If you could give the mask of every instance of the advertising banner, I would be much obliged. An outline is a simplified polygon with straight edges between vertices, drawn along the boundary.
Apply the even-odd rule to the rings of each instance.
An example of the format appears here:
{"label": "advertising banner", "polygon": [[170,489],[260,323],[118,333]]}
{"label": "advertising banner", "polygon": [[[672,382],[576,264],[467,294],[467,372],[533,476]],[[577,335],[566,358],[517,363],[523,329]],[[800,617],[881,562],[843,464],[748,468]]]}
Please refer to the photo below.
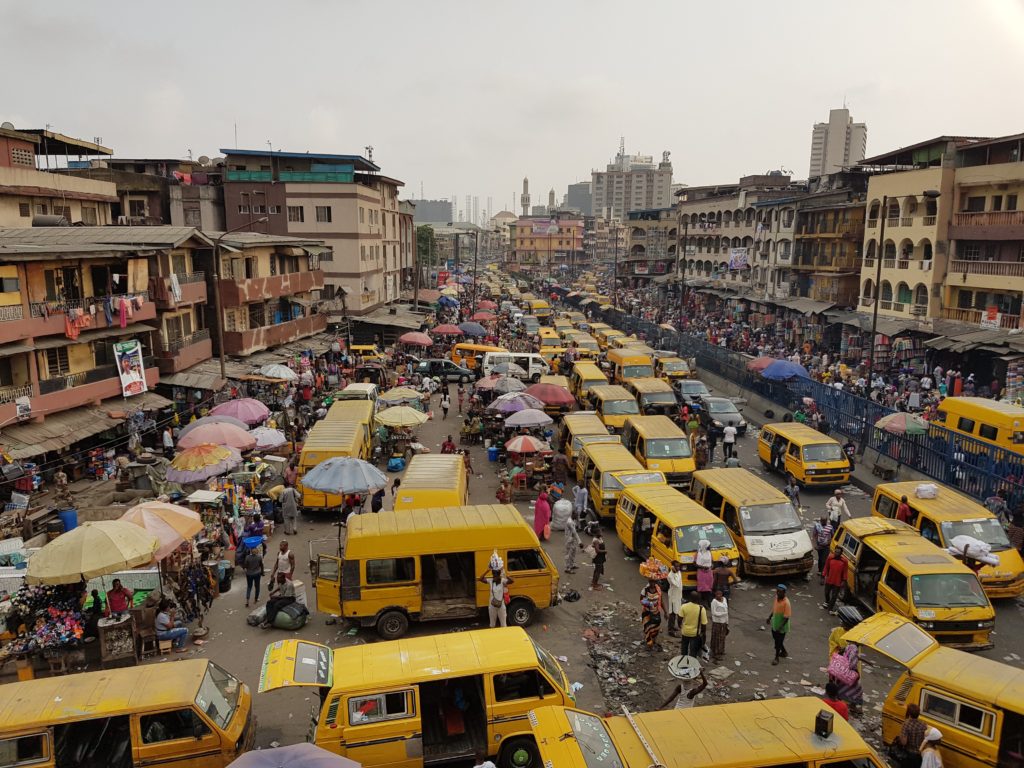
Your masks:
{"label": "advertising banner", "polygon": [[113,343],[113,349],[117,365],[123,396],[128,397],[146,392],[148,388],[145,379],[141,343],[137,339]]}
{"label": "advertising banner", "polygon": [[745,247],[739,247],[737,248],[730,248],[729,253],[729,261],[728,266],[729,270],[737,270],[746,268],[748,265],[748,249]]}

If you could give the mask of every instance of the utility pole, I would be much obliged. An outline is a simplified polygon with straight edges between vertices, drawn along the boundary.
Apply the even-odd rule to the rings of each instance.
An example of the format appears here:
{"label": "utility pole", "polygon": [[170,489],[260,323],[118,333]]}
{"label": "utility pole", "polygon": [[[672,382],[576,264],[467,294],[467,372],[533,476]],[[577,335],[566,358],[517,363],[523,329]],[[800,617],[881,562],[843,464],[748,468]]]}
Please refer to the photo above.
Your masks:
{"label": "utility pole", "polygon": [[612,227],[612,231],[614,242],[614,262],[613,269],[612,292],[612,303],[613,309],[617,309],[617,297],[618,277],[617,273],[618,257],[618,225],[617,223]]}
{"label": "utility pole", "polygon": [[678,319],[676,328],[677,333],[682,334],[684,312],[685,262],[688,239],[688,220],[684,225],[684,229],[682,241],[682,247],[679,260],[677,263],[677,272],[679,288],[679,296]]}
{"label": "utility pole", "polygon": [[[414,226],[414,231],[416,242],[416,246],[414,249],[414,290],[413,292],[414,304],[413,308],[414,312],[418,312],[418,301],[421,277],[421,266],[419,258],[418,233]],[[430,242],[428,238],[428,252]],[[429,252],[428,254],[428,262],[429,260]]]}
{"label": "utility pole", "polygon": [[478,228],[475,233],[475,237],[473,267],[472,309],[471,314],[475,314],[477,303],[477,276],[479,249],[480,232]]}
{"label": "utility pole", "polygon": [[219,288],[220,277],[219,275],[221,263],[220,258],[222,240],[228,235],[247,228],[251,231],[253,223],[263,223],[269,219],[266,215],[255,221],[251,220],[245,224],[238,226],[223,233],[214,240],[214,258],[212,279],[217,323],[216,332],[218,347],[220,374],[221,378],[226,380],[226,360],[223,335],[224,319],[223,305]]}
{"label": "utility pole", "polygon": [[457,231],[454,235],[454,273],[458,276],[460,264],[460,236]]}

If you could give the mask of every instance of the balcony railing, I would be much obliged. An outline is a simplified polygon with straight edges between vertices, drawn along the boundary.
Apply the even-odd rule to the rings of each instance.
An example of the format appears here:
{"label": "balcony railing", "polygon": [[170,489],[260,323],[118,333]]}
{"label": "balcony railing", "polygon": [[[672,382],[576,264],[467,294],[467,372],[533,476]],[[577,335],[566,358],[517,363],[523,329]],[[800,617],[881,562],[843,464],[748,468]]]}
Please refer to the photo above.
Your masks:
{"label": "balcony railing", "polygon": [[875,267],[875,258],[865,258],[863,262],[863,266],[870,269]]}
{"label": "balcony railing", "polygon": [[922,222],[924,226],[935,226],[937,218],[935,215],[927,215],[923,217]]}
{"label": "balcony railing", "polygon": [[869,307],[872,305],[873,301],[872,297],[864,296],[860,296],[860,305],[864,307]]}
{"label": "balcony railing", "polygon": [[870,218],[866,220],[866,228],[877,228],[878,224],[878,218]]}
{"label": "balcony railing", "polygon": [[883,269],[892,269],[896,268],[896,259],[889,258],[885,258],[883,261]]}
{"label": "balcony railing", "polygon": [[0,387],[0,403],[5,404],[13,403],[17,399],[21,397],[31,397],[33,394],[32,385],[25,385],[23,386],[8,386]]}
{"label": "balcony railing", "polygon": [[[81,299],[35,302],[30,303],[30,313],[32,317],[46,317],[52,314],[64,313],[71,309],[80,309],[86,312],[91,305],[96,305],[97,309],[101,309],[104,302],[108,297],[104,296],[94,296]],[[115,314],[118,310],[119,299],[130,299],[137,296],[144,301],[149,301],[149,291],[140,291],[127,294],[114,294],[109,297],[113,304],[112,309]]]}
{"label": "balcony railing", "polygon": [[913,221],[912,217],[900,217],[900,226],[905,227],[909,227],[913,225]]}
{"label": "balcony railing", "polygon": [[880,309],[885,310],[891,310],[893,306],[893,302],[890,300],[882,300],[879,305]]}
{"label": "balcony railing", "polygon": [[953,221],[954,226],[972,226],[981,227],[1004,226],[1024,226],[1024,211],[963,212],[954,214]]}
{"label": "balcony railing", "polygon": [[899,226],[900,222],[900,217],[890,217],[886,219],[886,226],[892,228]]}
{"label": "balcony railing", "polygon": [[964,274],[984,275],[1004,277],[1024,277],[1024,262],[958,260],[951,261],[950,272]]}
{"label": "balcony railing", "polygon": [[[975,324],[980,324],[985,316],[985,312],[981,310],[965,308],[947,308],[942,309],[943,318]],[[1020,327],[1020,316],[1013,314],[1000,314],[999,319],[999,327],[1006,329],[1015,329]]]}
{"label": "balcony railing", "polygon": [[22,320],[23,318],[23,308],[21,304],[0,306],[0,322]]}
{"label": "balcony railing", "polygon": [[176,273],[179,284],[188,284],[202,282],[205,280],[205,274],[202,270],[198,272],[182,273]]}
{"label": "balcony railing", "polygon": [[910,261],[905,259],[899,259],[897,265],[897,269],[909,269]]}
{"label": "balcony railing", "polygon": [[892,310],[898,312],[905,312],[905,303],[894,302],[892,305]]}
{"label": "balcony railing", "polygon": [[160,347],[161,352],[167,354],[172,354],[177,352],[184,348],[205,340],[210,340],[210,334],[209,329],[203,329],[189,335],[181,337],[175,338]]}

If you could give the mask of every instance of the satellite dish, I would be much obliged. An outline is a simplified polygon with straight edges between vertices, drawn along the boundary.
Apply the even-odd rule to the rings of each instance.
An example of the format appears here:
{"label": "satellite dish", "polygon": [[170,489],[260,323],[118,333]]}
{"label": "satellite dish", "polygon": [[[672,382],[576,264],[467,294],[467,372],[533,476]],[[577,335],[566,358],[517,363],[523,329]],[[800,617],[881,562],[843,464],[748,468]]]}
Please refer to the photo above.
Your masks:
{"label": "satellite dish", "polygon": [[15,130],[14,124],[8,121],[6,121],[0,124],[0,128],[8,130]]}
{"label": "satellite dish", "polygon": [[198,163],[202,166],[206,166],[210,164],[210,158],[205,155],[201,155],[198,159]]}

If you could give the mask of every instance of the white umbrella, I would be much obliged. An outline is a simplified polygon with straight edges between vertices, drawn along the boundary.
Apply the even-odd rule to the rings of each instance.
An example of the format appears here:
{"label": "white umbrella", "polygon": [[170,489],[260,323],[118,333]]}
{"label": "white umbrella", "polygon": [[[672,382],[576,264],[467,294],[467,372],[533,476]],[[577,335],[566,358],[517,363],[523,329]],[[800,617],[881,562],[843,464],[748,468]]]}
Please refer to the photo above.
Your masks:
{"label": "white umbrella", "polygon": [[281,446],[288,442],[288,440],[284,433],[280,430],[267,427],[258,427],[249,432],[256,440],[256,450],[271,450]]}
{"label": "white umbrella", "polygon": [[513,376],[527,376],[527,371],[517,364],[510,362],[506,362],[504,363],[500,363],[492,367],[492,372]]}
{"label": "white umbrella", "polygon": [[292,381],[298,379],[298,374],[293,370],[287,366],[282,364],[270,364],[262,366],[259,370],[261,375],[269,378]]}
{"label": "white umbrella", "polygon": [[368,462],[351,457],[331,457],[318,464],[303,476],[302,485],[311,489],[332,494],[350,493],[365,494],[385,487],[388,481],[386,476],[378,469]]}
{"label": "white umbrella", "polygon": [[504,423],[506,427],[525,427],[529,428],[543,426],[553,423],[553,419],[542,411],[535,409],[523,409],[513,414],[506,419]]}
{"label": "white umbrella", "polygon": [[524,391],[527,387],[523,382],[516,378],[507,375],[499,377],[493,388],[495,392],[502,394],[516,393]]}

